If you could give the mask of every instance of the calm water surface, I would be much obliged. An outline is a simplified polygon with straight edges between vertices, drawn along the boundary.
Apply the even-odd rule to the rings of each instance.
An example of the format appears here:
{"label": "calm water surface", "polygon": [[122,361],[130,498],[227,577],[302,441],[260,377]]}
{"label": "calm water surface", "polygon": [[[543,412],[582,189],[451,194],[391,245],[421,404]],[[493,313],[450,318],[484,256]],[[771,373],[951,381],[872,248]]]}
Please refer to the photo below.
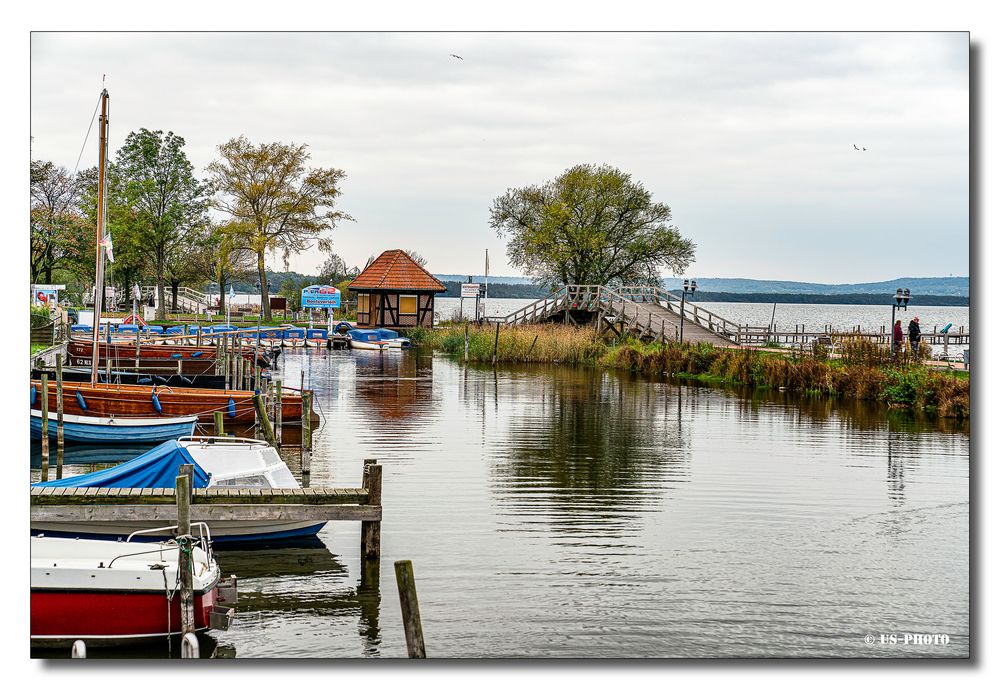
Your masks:
{"label": "calm water surface", "polygon": [[[315,351],[286,353],[282,364],[285,381],[297,383],[304,368],[325,420],[315,439],[311,486],[359,486],[363,457],[376,457],[384,467],[381,587],[361,587],[358,523],[330,523],[310,547],[219,553],[224,570],[241,576],[237,623],[209,642],[219,656],[258,657],[406,656],[392,562],[413,560],[428,655],[436,657],[549,657],[966,656],[968,652],[969,428],[888,415],[879,409],[788,397],[744,397],[730,390],[681,386],[622,373],[543,367],[493,369],[462,365],[437,354]],[[945,647],[868,647],[865,634],[946,633],[951,642]],[[296,472],[298,451],[284,451]]]}

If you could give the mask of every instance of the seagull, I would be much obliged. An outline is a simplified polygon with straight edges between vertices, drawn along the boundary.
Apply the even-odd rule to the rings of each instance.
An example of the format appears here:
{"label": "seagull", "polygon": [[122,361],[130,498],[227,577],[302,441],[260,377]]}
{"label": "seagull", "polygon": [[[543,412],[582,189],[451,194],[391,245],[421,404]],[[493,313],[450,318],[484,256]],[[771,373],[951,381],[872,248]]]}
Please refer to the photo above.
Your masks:
{"label": "seagull", "polygon": [[861,150],[855,145],[857,144],[853,145],[855,150]]}
{"label": "seagull", "polygon": [[868,150],[864,147],[862,147],[863,152],[864,151],[866,151]]}
{"label": "seagull", "polygon": [[464,57],[463,59],[461,56],[454,54],[450,54],[451,57],[464,61]]}

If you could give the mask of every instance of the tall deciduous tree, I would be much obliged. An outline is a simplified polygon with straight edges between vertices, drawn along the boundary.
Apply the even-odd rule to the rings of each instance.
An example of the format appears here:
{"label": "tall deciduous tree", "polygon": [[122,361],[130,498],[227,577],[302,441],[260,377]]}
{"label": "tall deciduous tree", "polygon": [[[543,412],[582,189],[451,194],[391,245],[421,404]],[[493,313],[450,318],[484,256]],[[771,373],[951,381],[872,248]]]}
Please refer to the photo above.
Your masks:
{"label": "tall deciduous tree", "polygon": [[30,161],[30,175],[31,281],[36,282],[42,277],[46,283],[52,283],[52,270],[59,268],[69,268],[77,253],[86,248],[88,235],[96,232],[79,210],[80,193],[77,181],[69,171],[48,161]]}
{"label": "tall deciduous tree", "polygon": [[576,165],[543,185],[511,189],[494,200],[490,213],[490,223],[500,236],[508,239],[508,256],[512,265],[520,268],[542,285],[595,284],[661,283],[661,271],[666,267],[676,274],[684,270],[693,259],[695,244],[682,237],[677,228],[670,225],[671,211],[666,204],[653,202],[651,193],[628,174],[608,165]]}
{"label": "tall deciduous tree", "polygon": [[203,227],[211,188],[193,176],[193,168],[184,151],[185,140],[172,132],[151,131],[144,128],[129,134],[118,153],[109,178],[110,183],[119,187],[114,191],[135,214],[142,241],[150,254],[155,271],[157,296],[157,318],[165,318],[164,286],[168,260],[185,246],[193,246],[198,229]]}
{"label": "tall deciduous tree", "polygon": [[258,276],[261,288],[261,302],[265,320],[270,318],[265,262],[265,254],[269,251],[281,251],[286,261],[290,255],[303,251],[315,242],[322,251],[329,251],[330,241],[323,233],[334,228],[339,220],[353,220],[348,214],[334,209],[345,172],[334,168],[307,168],[309,157],[306,145],[285,144],[278,142],[256,145],[241,136],[217,147],[221,158],[208,165],[217,194],[214,201],[216,208],[229,214],[233,219],[252,226],[251,247],[256,254]]}
{"label": "tall deciduous tree", "polygon": [[194,261],[198,268],[199,274],[212,279],[218,286],[220,311],[225,314],[228,284],[235,278],[253,273],[256,266],[256,257],[249,244],[249,240],[251,228],[237,221],[229,221],[211,225],[203,237]]}

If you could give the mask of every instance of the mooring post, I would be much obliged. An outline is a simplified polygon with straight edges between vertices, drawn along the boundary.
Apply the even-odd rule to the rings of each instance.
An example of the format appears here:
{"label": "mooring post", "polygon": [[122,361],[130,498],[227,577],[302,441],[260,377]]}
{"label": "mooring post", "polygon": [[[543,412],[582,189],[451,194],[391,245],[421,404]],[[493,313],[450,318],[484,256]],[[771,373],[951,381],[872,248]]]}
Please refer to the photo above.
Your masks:
{"label": "mooring post", "polygon": [[494,344],[492,360],[493,365],[496,365],[497,361],[497,351],[499,334],[500,324],[498,321],[496,324]]}
{"label": "mooring post", "polygon": [[530,356],[533,349],[536,343],[538,338],[538,334],[536,334],[530,347],[527,353],[525,358],[525,362],[528,362],[530,360]]}
{"label": "mooring post", "polygon": [[224,427],[224,413],[221,411],[214,411],[214,424],[215,428],[214,430],[215,436],[225,436]]}
{"label": "mooring post", "polygon": [[192,555],[194,546],[191,534],[190,514],[193,465],[185,464],[180,466],[175,482],[175,496],[177,512],[176,538],[179,546],[178,553],[178,568],[180,583],[181,633],[195,632],[193,590],[193,562]]}
{"label": "mooring post", "polygon": [[181,658],[200,658],[200,651],[198,639],[196,634],[192,632],[188,632],[183,635],[181,643]]}
{"label": "mooring post", "polygon": [[401,560],[394,563],[396,577],[400,600],[404,631],[409,658],[426,658],[422,628],[412,564],[410,560]]}
{"label": "mooring post", "polygon": [[468,363],[469,345],[469,325],[466,321],[465,328],[464,355],[464,361]]}
{"label": "mooring post", "polygon": [[259,392],[255,392],[253,400],[257,417],[258,425],[263,432],[265,440],[271,445],[276,448],[277,444],[267,413],[264,400]]}
{"label": "mooring post", "polygon": [[48,393],[48,375],[42,372],[41,377],[41,396],[40,400],[41,410],[41,450],[42,456],[41,463],[41,481],[48,481],[49,455],[49,445],[48,426],[49,416],[48,412],[49,408]]}
{"label": "mooring post", "polygon": [[282,383],[279,378],[275,383],[275,436],[278,447],[282,442],[282,425],[283,421],[282,416]]}
{"label": "mooring post", "polygon": [[[382,486],[382,467],[373,459],[365,459],[364,466],[363,488],[368,491],[368,500],[367,505],[374,506],[381,506]],[[380,534],[381,521],[361,521],[361,547],[363,560],[380,559]]]}
{"label": "mooring post", "polygon": [[301,394],[302,400],[302,446],[304,450],[312,451],[311,415],[312,407],[313,391],[309,390],[303,390]]}
{"label": "mooring post", "polygon": [[57,448],[56,471],[56,479],[61,479],[62,475],[64,458],[64,419],[62,361],[62,353],[56,355],[56,403],[57,425]]}

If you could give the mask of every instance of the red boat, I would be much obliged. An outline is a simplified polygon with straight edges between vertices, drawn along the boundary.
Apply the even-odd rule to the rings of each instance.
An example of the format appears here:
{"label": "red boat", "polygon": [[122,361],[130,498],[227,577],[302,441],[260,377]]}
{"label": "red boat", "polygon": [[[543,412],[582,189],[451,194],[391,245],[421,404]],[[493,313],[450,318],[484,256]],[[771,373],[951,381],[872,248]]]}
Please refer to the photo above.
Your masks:
{"label": "red boat", "polygon": [[[31,597],[30,632],[32,645],[67,645],[81,639],[90,644],[112,644],[139,643],[181,632],[181,597],[178,591],[178,543],[172,540],[160,542],[119,542],[38,536],[31,538]],[[235,603],[235,579],[220,584],[220,571],[207,540],[203,539],[192,551],[193,573],[194,626],[199,630],[215,627],[226,628],[233,612],[222,603]]]}
{"label": "red boat", "polygon": [[[167,417],[198,415],[200,422],[212,422],[216,411],[224,412],[226,422],[253,423],[257,417],[253,400],[254,392],[245,390],[159,386],[63,381],[63,413],[107,417],[144,417],[148,416]],[[300,423],[302,414],[302,397],[297,391],[282,391],[282,424]],[[31,409],[40,409],[41,384],[39,380],[32,380]],[[55,385],[49,381],[48,404],[51,415],[56,408],[57,399]],[[318,423],[319,416],[313,410],[311,418]]]}

